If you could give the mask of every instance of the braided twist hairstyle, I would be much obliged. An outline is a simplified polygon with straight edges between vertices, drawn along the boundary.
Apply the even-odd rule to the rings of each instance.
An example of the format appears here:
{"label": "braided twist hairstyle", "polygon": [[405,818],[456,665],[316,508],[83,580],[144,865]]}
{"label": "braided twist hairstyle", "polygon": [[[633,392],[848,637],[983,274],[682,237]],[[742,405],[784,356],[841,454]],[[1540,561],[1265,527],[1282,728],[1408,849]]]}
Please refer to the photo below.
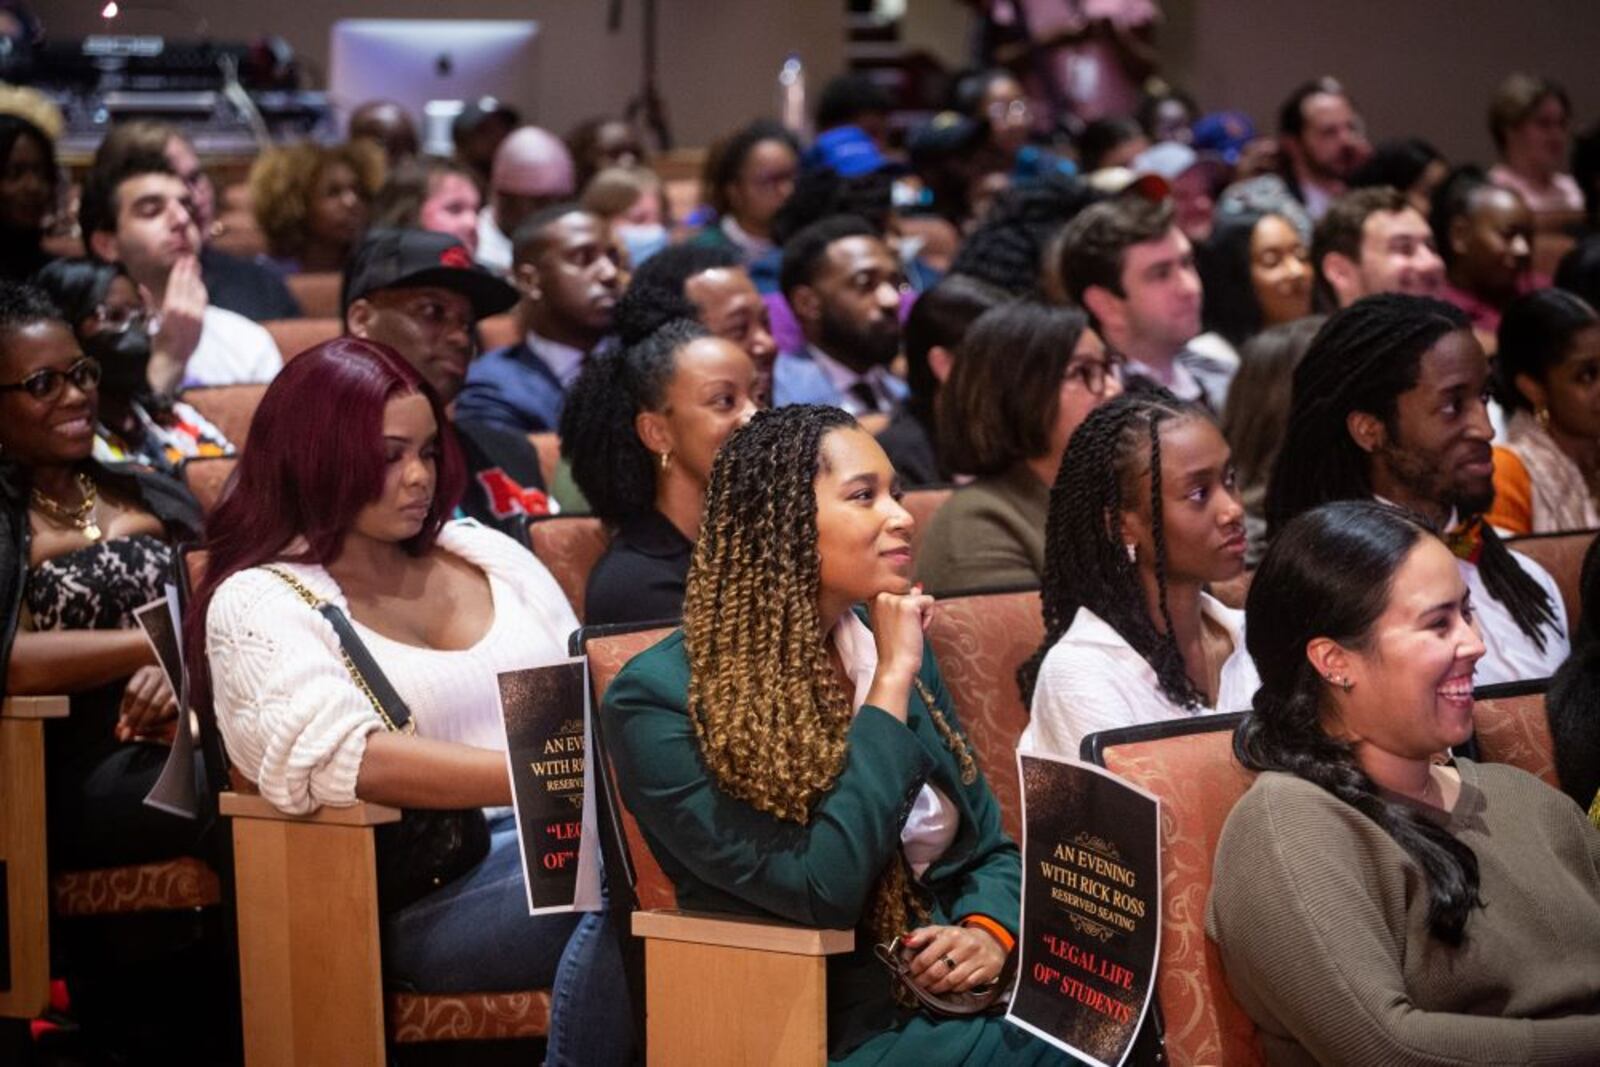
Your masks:
{"label": "braided twist hairstyle", "polygon": [[1310,640],[1329,636],[1347,648],[1363,650],[1388,602],[1395,573],[1418,544],[1433,534],[1416,515],[1365,499],[1328,503],[1308,510],[1287,523],[1272,543],[1247,595],[1246,645],[1262,680],[1250,710],[1234,735],[1233,748],[1240,763],[1254,771],[1284,771],[1317,785],[1372,820],[1421,866],[1427,882],[1430,934],[1449,945],[1460,945],[1470,913],[1480,905],[1478,859],[1470,847],[1410,807],[1387,799],[1358,763],[1350,745],[1327,734],[1322,725],[1329,686],[1305,654]]}
{"label": "braided twist hairstyle", "polygon": [[[820,578],[815,481],[825,465],[821,445],[831,431],[858,428],[853,417],[833,406],[797,405],[758,412],[717,453],[707,490],[704,515],[689,574],[684,605],[684,642],[690,669],[689,714],[709,777],[726,793],[780,819],[805,825],[844,767],[854,710],[829,656],[827,635],[819,611]],[[878,879],[862,923],[884,942],[925,922],[930,914],[898,849]],[[943,713],[924,697],[936,728],[960,761],[964,781],[976,780],[976,770],[968,744]]]}
{"label": "braided twist hairstyle", "polygon": [[[1381,420],[1391,441],[1398,436],[1398,397],[1418,385],[1422,356],[1448,333],[1471,329],[1467,316],[1452,305],[1428,298],[1398,294],[1369,296],[1330,316],[1295,370],[1286,432],[1266,491],[1265,506],[1269,540],[1291,519],[1314,506],[1335,500],[1372,498],[1371,456],[1359,447],[1347,429],[1351,412],[1366,412]],[[1488,522],[1483,524],[1479,572],[1491,597],[1508,608],[1519,629],[1542,650],[1545,646],[1545,626],[1555,624],[1555,612],[1543,587],[1518,564]]]}
{"label": "braided twist hairstyle", "polygon": [[[1080,607],[1089,609],[1122,636],[1154,669],[1163,694],[1187,710],[1203,707],[1204,699],[1189,678],[1176,640],[1167,600],[1166,548],[1161,497],[1161,427],[1192,418],[1211,418],[1204,408],[1154,387],[1121,396],[1096,408],[1072,435],[1050,495],[1041,593],[1046,630],[1041,646],[1017,672],[1023,701],[1031,705],[1038,674],[1045,657],[1071,625]],[[1135,562],[1130,560],[1119,532],[1121,513],[1136,507],[1140,477],[1148,471],[1150,481],[1149,508],[1160,626],[1151,616]]]}

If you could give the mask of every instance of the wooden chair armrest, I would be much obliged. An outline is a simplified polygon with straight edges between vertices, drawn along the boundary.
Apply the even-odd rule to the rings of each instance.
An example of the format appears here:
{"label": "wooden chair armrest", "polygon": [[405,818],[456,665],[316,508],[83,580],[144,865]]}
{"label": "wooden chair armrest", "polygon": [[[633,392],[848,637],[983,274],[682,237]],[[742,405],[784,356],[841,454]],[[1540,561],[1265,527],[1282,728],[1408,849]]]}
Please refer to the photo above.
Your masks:
{"label": "wooden chair armrest", "polygon": [[273,820],[316,825],[361,826],[375,826],[399,821],[402,813],[397,809],[375,804],[362,802],[343,807],[325,806],[310,814],[298,815],[282,812],[262,796],[226,791],[219,794],[219,807],[222,815],[233,818]]}
{"label": "wooden chair armrest", "polygon": [[70,712],[70,698],[65,695],[41,695],[39,696],[6,696],[0,704],[0,718],[34,719],[66,718]]}
{"label": "wooden chair armrest", "polygon": [[852,952],[855,946],[854,931],[804,927],[774,920],[672,910],[635,911],[632,921],[633,934],[643,938],[809,956],[827,956]]}

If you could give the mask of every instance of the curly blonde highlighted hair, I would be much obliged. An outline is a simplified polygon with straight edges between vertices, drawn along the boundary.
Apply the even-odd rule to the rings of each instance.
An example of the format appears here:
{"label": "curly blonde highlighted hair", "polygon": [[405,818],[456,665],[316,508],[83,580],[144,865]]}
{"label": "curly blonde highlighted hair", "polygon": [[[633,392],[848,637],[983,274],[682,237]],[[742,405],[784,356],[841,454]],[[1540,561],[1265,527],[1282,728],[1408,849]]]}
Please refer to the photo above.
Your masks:
{"label": "curly blonde highlighted hair", "polygon": [[318,180],[327,168],[336,164],[348,165],[356,176],[365,200],[370,203],[385,182],[386,165],[382,150],[374,143],[364,139],[331,146],[305,142],[269,149],[258,158],[250,172],[249,187],[253,212],[273,256],[296,257],[307,243],[307,220],[310,202]]}
{"label": "curly blonde highlighted hair", "polygon": [[[852,417],[836,407],[796,405],[758,413],[723,445],[714,463],[687,586],[684,610],[684,642],[690,667],[689,712],[704,761],[713,780],[726,792],[777,818],[803,824],[839,776],[846,758],[854,708],[831,660],[819,608],[820,578],[815,480],[824,466],[822,439],[835,430],[859,427]],[[862,924],[883,942],[926,922],[931,912],[917,891],[902,853],[880,874]],[[963,782],[976,780],[976,769],[966,742],[918,684],[936,727],[960,762]]]}

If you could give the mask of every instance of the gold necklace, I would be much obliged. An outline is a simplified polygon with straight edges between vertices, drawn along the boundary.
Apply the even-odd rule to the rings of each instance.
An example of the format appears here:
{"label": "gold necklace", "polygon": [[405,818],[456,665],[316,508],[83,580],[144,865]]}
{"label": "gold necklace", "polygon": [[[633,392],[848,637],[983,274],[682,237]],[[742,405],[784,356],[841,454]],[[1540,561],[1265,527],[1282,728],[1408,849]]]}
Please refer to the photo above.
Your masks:
{"label": "gold necklace", "polygon": [[94,513],[97,503],[97,490],[92,480],[86,474],[78,473],[76,479],[82,498],[79,504],[71,508],[66,507],[37,489],[31,491],[31,501],[36,509],[57,523],[78,530],[89,542],[98,542],[102,536],[102,532],[94,517]]}

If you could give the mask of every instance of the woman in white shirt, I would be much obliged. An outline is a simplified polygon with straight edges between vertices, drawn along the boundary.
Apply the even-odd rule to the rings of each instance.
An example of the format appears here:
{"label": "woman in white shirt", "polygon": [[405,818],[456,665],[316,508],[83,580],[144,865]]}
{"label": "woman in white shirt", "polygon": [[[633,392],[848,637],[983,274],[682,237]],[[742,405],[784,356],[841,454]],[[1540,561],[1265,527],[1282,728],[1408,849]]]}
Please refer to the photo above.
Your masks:
{"label": "woman in white shirt", "polygon": [[1099,408],[1074,432],[1050,498],[1042,595],[1047,634],[1037,654],[1018,672],[1024,698],[1031,702],[1032,716],[1020,748],[1077,758],[1082,738],[1096,731],[1202,713],[1244,710],[1258,683],[1243,643],[1243,616],[1203,592],[1206,585],[1240,575],[1247,541],[1230,449],[1208,412],[1159,389],[1132,392]]}
{"label": "woman in white shirt", "polygon": [[[428,993],[552,988],[551,1063],[627,1061],[630,1015],[612,939],[600,936],[601,916],[529,916],[516,836],[498,695],[497,673],[559,662],[576,621],[559,587],[538,561],[507,537],[470,521],[447,523],[465,483],[463,463],[437,395],[393,349],[346,337],[315,347],[293,360],[263,396],[236,478],[207,525],[208,568],[187,623],[190,667],[199,700],[211,699],[230,760],[279,809],[296,814],[365,801],[409,809],[488,809],[489,854],[464,874],[413,901],[394,904],[384,914],[384,962],[390,983]],[[306,597],[337,605],[410,715],[415,733],[386,728],[390,710],[373,681],[347,661],[334,626]]]}

